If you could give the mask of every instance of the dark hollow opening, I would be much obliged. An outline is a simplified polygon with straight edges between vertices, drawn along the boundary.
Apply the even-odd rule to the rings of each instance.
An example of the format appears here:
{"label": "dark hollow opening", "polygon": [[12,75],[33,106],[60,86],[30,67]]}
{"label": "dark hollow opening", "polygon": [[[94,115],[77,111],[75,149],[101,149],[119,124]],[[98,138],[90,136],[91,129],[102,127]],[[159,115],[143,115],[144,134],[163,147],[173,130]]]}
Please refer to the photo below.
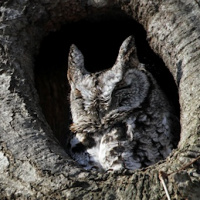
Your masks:
{"label": "dark hollow opening", "polygon": [[71,44],[75,44],[83,53],[85,60],[85,66],[88,71],[94,72],[106,69],[112,67],[117,57],[119,48],[124,39],[130,35],[134,35],[140,61],[145,64],[147,69],[152,72],[154,76],[174,107],[176,113],[179,118],[180,109],[177,88],[172,76],[161,59],[150,48],[146,39],[146,33],[141,25],[129,18],[120,15],[119,17],[90,18],[74,23],[67,24],[58,31],[49,33],[49,35],[42,41],[39,54],[36,58],[35,67],[35,83],[40,99],[40,103],[47,121],[52,129],[55,135],[65,149],[66,148],[67,134],[68,136],[70,122],[69,115],[69,86],[67,82],[67,72],[68,52]]}

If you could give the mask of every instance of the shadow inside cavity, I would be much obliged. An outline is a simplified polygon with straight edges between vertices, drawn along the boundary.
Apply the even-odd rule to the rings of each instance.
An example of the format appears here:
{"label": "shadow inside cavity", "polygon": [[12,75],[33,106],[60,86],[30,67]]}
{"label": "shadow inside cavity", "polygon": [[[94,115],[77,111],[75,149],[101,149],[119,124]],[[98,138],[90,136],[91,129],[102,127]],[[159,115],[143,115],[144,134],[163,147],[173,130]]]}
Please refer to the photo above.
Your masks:
{"label": "shadow inside cavity", "polygon": [[108,18],[101,20],[86,19],[75,23],[66,24],[59,31],[50,33],[41,43],[40,52],[36,58],[35,67],[35,82],[38,92],[42,109],[46,119],[60,143],[65,148],[71,120],[70,121],[69,102],[69,93],[70,89],[67,80],[67,72],[68,52],[71,44],[75,44],[80,49],[84,56],[85,62],[85,67],[89,72],[94,72],[106,69],[112,67],[115,62],[120,47],[125,38],[134,34],[140,62],[146,64],[146,68],[151,71],[160,86],[166,94],[170,102],[174,107],[175,114],[179,117],[180,109],[177,88],[173,78],[161,59],[151,50],[146,40],[146,33],[141,25],[130,19],[125,17],[119,18]]}

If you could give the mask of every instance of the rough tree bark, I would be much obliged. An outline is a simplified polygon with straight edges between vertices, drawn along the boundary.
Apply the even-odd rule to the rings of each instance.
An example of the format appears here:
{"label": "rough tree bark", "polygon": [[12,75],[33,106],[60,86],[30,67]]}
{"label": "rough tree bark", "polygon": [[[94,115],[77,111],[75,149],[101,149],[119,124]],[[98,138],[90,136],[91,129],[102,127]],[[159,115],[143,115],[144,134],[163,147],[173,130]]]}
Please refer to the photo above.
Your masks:
{"label": "rough tree bark", "polygon": [[[24,199],[37,199],[47,198],[58,199],[167,199],[158,175],[161,170],[169,175],[166,182],[171,199],[199,199],[200,193],[200,176],[196,162],[181,170],[181,167],[189,163],[200,154],[200,105],[199,101],[200,93],[199,65],[200,61],[200,20],[200,6],[197,1],[170,0],[166,1],[160,0],[149,1],[145,0],[117,0],[104,0],[100,1],[92,0],[39,0],[30,1],[24,0],[6,0],[0,2],[0,81],[0,198],[11,199],[19,198]],[[120,173],[103,173],[87,172],[76,166],[56,140],[43,115],[39,105],[38,96],[34,84],[34,56],[38,51],[40,42],[49,31],[58,29],[64,23],[77,21],[91,14],[99,12],[112,12],[119,9],[142,24],[147,33],[148,41],[151,47],[163,60],[171,72],[178,86],[181,110],[181,137],[178,147],[166,160],[148,168],[131,172],[126,170]]]}

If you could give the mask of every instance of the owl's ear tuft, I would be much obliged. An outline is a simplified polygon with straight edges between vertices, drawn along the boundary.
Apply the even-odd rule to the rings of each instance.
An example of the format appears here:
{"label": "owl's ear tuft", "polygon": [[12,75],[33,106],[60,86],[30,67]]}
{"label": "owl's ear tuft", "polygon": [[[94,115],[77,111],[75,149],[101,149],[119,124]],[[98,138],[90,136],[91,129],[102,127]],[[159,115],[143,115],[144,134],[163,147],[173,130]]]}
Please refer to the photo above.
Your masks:
{"label": "owl's ear tuft", "polygon": [[73,44],[72,44],[69,51],[68,62],[68,66],[71,67],[76,67],[82,69],[80,68],[84,68],[84,59],[83,55],[79,49]]}
{"label": "owl's ear tuft", "polygon": [[127,67],[128,68],[131,64],[131,67],[136,67],[139,65],[139,61],[137,56],[137,52],[135,44],[135,40],[133,36],[130,36],[124,40],[119,50],[118,56],[116,61],[112,68],[105,73],[109,74],[108,73],[112,74],[112,76],[116,76],[115,81],[118,82],[122,79],[122,76],[125,68]]}
{"label": "owl's ear tuft", "polygon": [[137,55],[137,49],[136,49],[134,36],[130,36],[124,40],[120,48],[116,63],[121,63],[121,65],[126,65],[126,63],[131,63],[135,66],[136,66],[140,63],[139,62]]}
{"label": "owl's ear tuft", "polygon": [[80,50],[73,44],[72,44],[69,51],[68,62],[68,80],[74,82],[85,74],[88,73],[84,66],[84,57]]}

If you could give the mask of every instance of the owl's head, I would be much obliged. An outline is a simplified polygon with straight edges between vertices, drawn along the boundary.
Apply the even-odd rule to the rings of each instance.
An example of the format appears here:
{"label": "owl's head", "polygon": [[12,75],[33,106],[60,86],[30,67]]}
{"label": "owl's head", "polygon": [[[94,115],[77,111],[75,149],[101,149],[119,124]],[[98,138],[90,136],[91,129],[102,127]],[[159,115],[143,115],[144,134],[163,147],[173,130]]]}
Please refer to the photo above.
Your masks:
{"label": "owl's head", "polygon": [[71,87],[70,100],[73,123],[77,124],[90,124],[91,128],[93,123],[100,127],[105,118],[116,118],[139,106],[144,100],[147,94],[149,87],[149,82],[143,66],[138,59],[134,39],[131,35],[122,43],[115,63],[113,67],[104,71],[95,73],[91,73],[86,70],[84,66],[84,57],[78,48],[74,44],[70,48],[68,62],[68,80]]}

